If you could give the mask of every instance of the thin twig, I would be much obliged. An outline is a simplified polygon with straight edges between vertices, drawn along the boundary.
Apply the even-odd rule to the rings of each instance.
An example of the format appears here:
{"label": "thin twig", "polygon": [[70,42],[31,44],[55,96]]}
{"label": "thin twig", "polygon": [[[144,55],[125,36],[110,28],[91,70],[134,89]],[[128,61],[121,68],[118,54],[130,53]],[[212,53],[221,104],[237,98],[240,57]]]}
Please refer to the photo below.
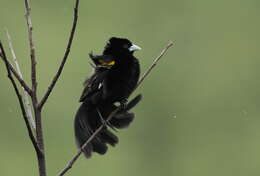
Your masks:
{"label": "thin twig", "polygon": [[[10,70],[13,74],[20,84],[26,91],[30,96],[32,94],[32,90],[31,89],[25,81],[21,78],[12,65],[6,57],[7,60],[6,61],[8,66]],[[3,60],[3,55],[1,54],[0,55],[0,56]]]}
{"label": "thin twig", "polygon": [[[74,157],[69,161],[67,165],[58,175],[59,176],[63,176],[67,171],[71,169],[73,165],[77,160],[82,153],[84,149],[91,141],[102,129],[103,128],[105,123],[103,123],[90,137],[82,146]],[[152,64],[148,69],[143,75],[140,79],[135,89],[135,91],[137,87],[140,86],[143,81],[148,75],[151,71],[156,65],[158,62],[166,52],[173,44],[174,43],[170,41],[167,46],[163,49],[159,56],[155,58],[154,62]],[[106,121],[107,122],[109,122],[114,115],[121,109],[119,108],[118,108],[112,112],[108,117]]]}
{"label": "thin twig", "polygon": [[3,46],[0,40],[0,46],[1,52],[3,57],[2,57],[7,69],[8,77],[10,80],[15,90],[15,92],[18,98],[21,110],[22,110],[22,114],[27,128],[28,134],[33,145],[37,153],[41,154],[41,150],[39,148],[35,138],[33,134],[33,132],[30,126],[30,124],[28,120],[28,118],[26,114],[25,108],[22,100],[22,96],[20,94],[17,86],[15,82],[11,73],[11,72],[7,59]]}
{"label": "thin twig", "polygon": [[39,104],[39,108],[41,109],[45,103],[53,89],[57,81],[58,80],[63,69],[68,57],[74,36],[75,31],[76,29],[78,17],[78,12],[79,0],[76,0],[75,2],[74,11],[74,15],[73,22],[69,38],[65,52],[62,60],[57,72],[52,80],[51,84],[49,85],[48,90],[47,90]]}
{"label": "thin twig", "polygon": [[31,66],[31,71],[32,89],[34,95],[36,92],[37,87],[36,74],[36,62],[35,49],[35,45],[33,39],[33,28],[32,24],[31,15],[30,16],[31,10],[30,5],[28,0],[23,1],[25,2],[26,13],[25,15],[27,24],[28,32],[29,44],[30,48]]}
{"label": "thin twig", "polygon": [[140,79],[136,87],[136,88],[139,87],[139,86],[143,81],[146,77],[156,65],[161,58],[173,44],[173,43],[174,42],[170,41],[167,46],[163,49],[158,57],[154,60],[152,64],[148,69],[143,75]]}
{"label": "thin twig", "polygon": [[[33,118],[31,104],[30,106],[29,96],[27,92],[26,92],[24,88],[23,89],[23,99],[24,105],[28,119],[30,123],[32,128],[34,129],[36,128],[34,119]],[[6,32],[6,33],[9,45],[9,48],[11,52],[13,59],[14,62],[16,67],[17,72],[21,78],[22,80],[23,78],[23,77],[18,61],[15,53],[14,50],[10,35],[7,28],[6,29],[5,28]]]}

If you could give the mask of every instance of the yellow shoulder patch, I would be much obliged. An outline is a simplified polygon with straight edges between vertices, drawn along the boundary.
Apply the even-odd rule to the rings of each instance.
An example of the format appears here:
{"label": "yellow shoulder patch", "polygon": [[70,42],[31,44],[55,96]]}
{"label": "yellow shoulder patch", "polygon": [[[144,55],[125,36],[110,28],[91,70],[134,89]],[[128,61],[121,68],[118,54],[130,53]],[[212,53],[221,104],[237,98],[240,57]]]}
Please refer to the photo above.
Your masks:
{"label": "yellow shoulder patch", "polygon": [[113,66],[115,63],[115,61],[112,61],[106,62],[101,59],[99,61],[102,66]]}

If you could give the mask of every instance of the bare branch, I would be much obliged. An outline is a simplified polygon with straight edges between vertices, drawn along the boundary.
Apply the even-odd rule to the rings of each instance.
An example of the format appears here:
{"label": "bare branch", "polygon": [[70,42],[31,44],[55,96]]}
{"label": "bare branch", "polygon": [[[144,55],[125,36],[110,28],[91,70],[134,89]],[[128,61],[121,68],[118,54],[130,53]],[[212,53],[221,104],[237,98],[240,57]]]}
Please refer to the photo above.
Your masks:
{"label": "bare branch", "polygon": [[167,46],[163,49],[157,58],[156,57],[152,64],[148,69],[143,75],[140,79],[136,87],[136,88],[139,87],[139,86],[143,81],[146,77],[156,65],[158,62],[167,51],[173,44],[173,43],[174,42],[170,41]]}
{"label": "bare branch", "polygon": [[37,153],[40,154],[41,152],[41,151],[38,146],[38,145],[34,136],[28,120],[28,118],[26,114],[25,108],[22,100],[22,96],[20,94],[17,86],[15,82],[11,73],[11,70],[8,63],[7,58],[5,54],[5,52],[2,44],[0,40],[0,47],[2,55],[3,61],[5,62],[6,68],[8,74],[8,78],[9,78],[15,90],[15,92],[18,98],[21,110],[22,110],[22,114],[27,128],[28,134],[33,145]]}
{"label": "bare branch", "polygon": [[[74,15],[72,27],[66,49],[62,60],[57,72],[54,77],[51,83],[43,97],[41,102],[38,104],[37,89],[36,65],[35,44],[33,38],[33,29],[31,17],[31,10],[29,0],[24,0],[26,15],[25,13],[26,22],[28,30],[28,36],[30,52],[31,64],[31,80],[32,88],[29,87],[23,80],[21,72],[12,47],[10,38],[8,33],[9,45],[17,67],[18,73],[14,68],[7,58],[3,46],[0,40],[0,56],[5,63],[8,74],[8,76],[11,81],[14,88],[19,101],[22,112],[30,138],[35,148],[38,160],[39,172],[39,176],[46,176],[46,166],[44,148],[44,141],[42,128],[41,111],[43,106],[47,100],[61,74],[67,59],[70,52],[71,47],[75,32],[77,23],[78,15],[79,0],[75,0]],[[28,108],[25,108],[25,104],[23,104],[23,100],[21,95],[13,78],[13,74],[17,79],[23,88],[27,91],[31,98],[34,111],[35,118],[36,124],[36,139],[34,136],[28,119],[27,110],[28,109],[28,114],[31,114]],[[29,101],[24,100],[28,103]]]}
{"label": "bare branch", "polygon": [[67,59],[70,52],[70,50],[74,36],[75,31],[76,29],[78,17],[78,12],[79,0],[76,0],[75,2],[74,11],[74,15],[73,22],[69,38],[65,52],[65,53],[62,60],[57,72],[54,77],[52,81],[42,99],[39,104],[39,108],[41,109],[45,103],[53,89],[55,85],[58,80],[63,69]]}
{"label": "bare branch", "polygon": [[[77,160],[82,153],[84,148],[88,145],[91,141],[102,129],[104,126],[104,122],[90,137],[82,146],[74,157],[69,161],[67,165],[58,175],[59,176],[63,176],[67,171],[71,169],[73,165]],[[162,57],[173,44],[174,43],[170,42],[169,43],[162,51],[158,57],[156,57],[152,64],[148,69],[143,75],[140,79],[135,89],[135,91],[137,87],[141,85],[143,81],[148,75]],[[106,122],[110,122],[108,121],[121,109],[119,108],[118,108],[112,112],[107,119]]]}
{"label": "bare branch", "polygon": [[[7,60],[6,61],[8,65],[10,70],[16,78],[20,84],[26,91],[30,96],[32,93],[31,87],[30,89],[28,85],[22,78],[21,78],[12,65],[8,60],[6,57]],[[4,62],[3,56],[2,52],[1,54],[0,52],[0,56],[3,60]]]}
{"label": "bare branch", "polygon": [[[24,92],[23,90],[24,95],[23,96],[23,100],[26,112],[26,114],[30,123],[32,128],[34,129],[36,128],[34,118],[33,120],[32,110],[29,99],[29,96],[25,89],[23,88]],[[9,45],[9,48],[11,52],[16,68],[17,72],[19,75],[22,80],[23,78],[23,77],[18,61],[15,53],[14,50],[11,39],[10,35],[7,29],[6,28],[6,33]]]}
{"label": "bare branch", "polygon": [[33,29],[31,17],[30,12],[31,14],[31,9],[30,7],[29,0],[24,0],[25,4],[26,13],[25,15],[27,24],[28,32],[29,45],[30,49],[31,65],[31,75],[32,87],[32,91],[31,98],[34,111],[36,126],[36,137],[39,148],[42,152],[41,154],[37,153],[37,154],[39,173],[40,176],[46,176],[46,165],[44,149],[44,145],[43,130],[42,126],[41,109],[38,108],[37,88],[36,68],[36,64],[35,45],[33,39]]}
{"label": "bare branch", "polygon": [[31,64],[31,71],[32,87],[32,91],[34,95],[36,92],[37,87],[36,74],[36,60],[35,51],[35,47],[33,39],[33,32],[32,34],[33,29],[31,17],[30,15],[31,11],[30,5],[28,0],[23,1],[25,2],[26,13],[25,15],[27,23],[28,32],[29,44],[30,48]]}

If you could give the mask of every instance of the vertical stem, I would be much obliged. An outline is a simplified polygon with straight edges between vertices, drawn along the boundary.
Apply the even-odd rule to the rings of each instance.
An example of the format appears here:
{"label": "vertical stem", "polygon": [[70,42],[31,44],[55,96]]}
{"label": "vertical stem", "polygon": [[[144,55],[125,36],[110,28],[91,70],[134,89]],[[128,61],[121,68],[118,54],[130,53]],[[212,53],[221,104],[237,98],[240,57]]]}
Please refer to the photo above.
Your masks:
{"label": "vertical stem", "polygon": [[[38,162],[39,174],[41,176],[46,176],[46,164],[45,157],[44,146],[44,142],[42,126],[41,111],[38,107],[34,106],[35,113],[36,121],[36,136],[38,143],[38,145],[41,151],[42,151],[41,153],[37,153]],[[34,99],[33,102],[34,105],[37,103],[37,99]],[[35,100],[36,102],[34,102]]]}
{"label": "vertical stem", "polygon": [[44,147],[44,142],[42,126],[41,112],[41,108],[39,108],[37,96],[37,87],[36,68],[36,62],[35,47],[33,39],[33,29],[31,17],[30,12],[31,14],[31,9],[30,7],[29,0],[24,0],[25,4],[26,12],[26,16],[25,14],[27,24],[28,32],[28,36],[30,49],[31,63],[31,71],[32,89],[32,93],[31,97],[34,111],[35,115],[36,127],[36,137],[39,148],[41,151],[41,153],[37,153],[38,162],[39,170],[39,175],[42,176],[46,176],[46,165]]}

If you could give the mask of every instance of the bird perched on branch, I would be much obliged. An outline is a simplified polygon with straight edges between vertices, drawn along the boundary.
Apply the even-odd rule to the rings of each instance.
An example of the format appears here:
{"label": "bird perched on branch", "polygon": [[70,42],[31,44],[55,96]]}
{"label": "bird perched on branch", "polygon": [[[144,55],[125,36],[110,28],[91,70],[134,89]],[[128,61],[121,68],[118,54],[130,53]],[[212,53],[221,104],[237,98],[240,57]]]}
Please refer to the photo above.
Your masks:
{"label": "bird perched on branch", "polygon": [[[128,126],[132,121],[134,117],[134,114],[128,111],[138,103],[141,99],[141,95],[139,95],[132,100],[127,104],[127,99],[136,87],[139,79],[140,71],[139,61],[133,55],[134,51],[142,49],[128,40],[128,39],[112,37],[110,38],[105,47],[102,55],[93,55],[91,52],[90,57],[95,65],[94,73],[85,81],[83,93],[80,98],[81,105],[76,114],[74,124],[76,143],[79,149],[95,131],[97,129],[103,124],[105,124],[103,128],[83,150],[86,157],[90,157],[92,152],[96,152],[100,154],[105,154],[107,150],[107,144],[114,146],[118,143],[118,137],[110,131],[108,127],[120,129]],[[115,105],[116,101],[120,103],[120,109],[107,123],[106,120],[111,113],[119,107]]]}

